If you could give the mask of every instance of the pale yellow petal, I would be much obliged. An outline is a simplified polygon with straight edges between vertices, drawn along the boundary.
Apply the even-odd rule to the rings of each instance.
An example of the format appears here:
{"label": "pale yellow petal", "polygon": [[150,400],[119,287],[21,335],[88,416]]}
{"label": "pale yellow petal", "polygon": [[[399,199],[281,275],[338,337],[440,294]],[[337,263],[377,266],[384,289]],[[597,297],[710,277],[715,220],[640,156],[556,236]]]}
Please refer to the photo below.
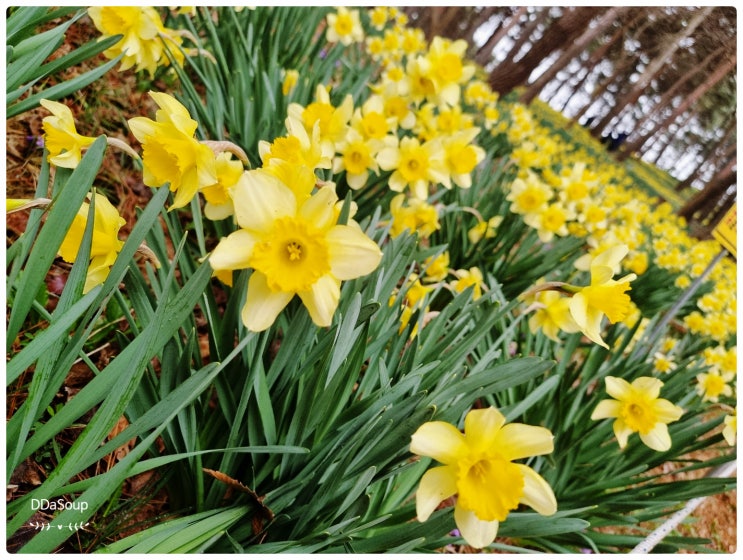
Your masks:
{"label": "pale yellow petal", "polygon": [[491,544],[495,539],[499,525],[499,521],[484,521],[479,519],[473,512],[464,509],[457,505],[454,512],[455,522],[464,540],[471,546],[478,548],[483,548]]}
{"label": "pale yellow petal", "polygon": [[648,399],[656,399],[659,395],[662,387],[664,383],[657,378],[649,377],[640,377],[633,381],[632,386],[635,390],[641,391]]}
{"label": "pale yellow petal", "polygon": [[255,237],[245,230],[238,230],[223,238],[222,238],[209,257],[210,266],[215,270],[236,270],[250,268],[249,261],[256,241]]}
{"label": "pale yellow petal", "polygon": [[411,453],[422,456],[430,457],[445,465],[456,463],[460,458],[468,452],[468,448],[462,433],[451,424],[440,421],[424,422],[412,436],[410,447]]}
{"label": "pale yellow petal", "polygon": [[629,428],[621,417],[618,417],[613,424],[613,430],[618,442],[620,448],[623,449],[626,447],[628,438],[634,431],[630,428]]}
{"label": "pale yellow petal", "polygon": [[339,199],[333,189],[327,187],[321,189],[303,203],[299,211],[300,215],[316,228],[320,230],[324,230],[332,226],[335,220],[335,212],[334,208],[335,204]]}
{"label": "pale yellow petal", "polygon": [[620,401],[628,399],[632,394],[632,387],[626,380],[611,376],[605,376],[606,392],[612,397]]}
{"label": "pale yellow petal", "polygon": [[665,423],[665,424],[679,420],[684,413],[684,411],[681,407],[677,406],[665,399],[657,399],[653,404],[654,412],[659,422]]}
{"label": "pale yellow petal", "polygon": [[332,228],[326,235],[330,260],[331,272],[337,279],[344,280],[356,278],[370,273],[375,270],[381,261],[382,253],[377,244],[363,233],[360,229],[349,226],[338,225]]}
{"label": "pale yellow petal", "polygon": [[260,332],[269,328],[274,322],[279,314],[286,306],[295,294],[284,292],[275,292],[269,289],[267,283],[265,275],[255,270],[249,280],[246,302],[241,311],[241,317],[244,325],[251,331]]}
{"label": "pale yellow petal", "polygon": [[416,513],[417,517],[420,522],[425,522],[441,502],[455,494],[457,491],[456,477],[457,469],[453,466],[440,466],[428,470],[421,478],[416,494]]}
{"label": "pale yellow petal", "polygon": [[609,418],[615,418],[619,416],[622,404],[619,401],[610,399],[605,399],[598,403],[591,416],[591,420],[597,420]]}
{"label": "pale yellow petal", "polygon": [[474,409],[469,411],[465,417],[464,428],[465,437],[469,448],[476,453],[481,453],[493,448],[497,439],[499,432],[505,423],[505,418],[495,407],[490,407],[483,409]]}
{"label": "pale yellow petal", "polygon": [[511,423],[504,426],[496,436],[494,446],[505,459],[512,460],[551,453],[554,449],[552,432],[546,428],[517,423]]}
{"label": "pale yellow petal", "polygon": [[327,327],[331,324],[333,315],[337,308],[340,297],[340,282],[329,274],[321,277],[311,286],[309,290],[297,292],[308,311],[314,323],[318,326],[323,327]]}
{"label": "pale yellow petal", "polygon": [[647,434],[640,433],[640,438],[644,444],[656,451],[666,451],[670,449],[672,443],[667,425],[659,421]]}
{"label": "pale yellow petal", "polygon": [[236,184],[229,190],[234,203],[236,220],[240,226],[251,231],[268,232],[272,229],[273,224],[276,219],[287,216],[295,216],[297,205],[294,193],[277,178],[263,171],[257,170],[245,171]]}
{"label": "pale yellow petal", "polygon": [[532,469],[525,465],[519,464],[517,465],[524,477],[524,486],[523,495],[520,502],[530,507],[542,515],[553,515],[557,510],[557,502],[553,491],[548,482]]}
{"label": "pale yellow petal", "polygon": [[157,133],[157,123],[146,117],[135,117],[128,120],[128,123],[130,130],[137,140],[142,143],[146,141],[148,137],[153,136]]}

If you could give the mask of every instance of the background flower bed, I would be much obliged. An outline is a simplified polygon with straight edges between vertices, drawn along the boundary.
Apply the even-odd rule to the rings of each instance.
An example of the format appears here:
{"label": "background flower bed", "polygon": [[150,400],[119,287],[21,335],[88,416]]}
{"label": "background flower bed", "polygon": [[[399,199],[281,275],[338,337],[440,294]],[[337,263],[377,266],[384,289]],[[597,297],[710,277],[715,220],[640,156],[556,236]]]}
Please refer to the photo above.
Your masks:
{"label": "background flower bed", "polygon": [[[122,192],[122,194],[119,198],[123,204],[119,205],[122,210],[122,214],[126,214],[124,207],[124,204],[128,205],[130,204],[134,205],[135,200],[127,192],[126,195]],[[85,121],[84,115],[89,115],[93,118],[101,118],[99,111],[89,111],[91,112],[85,111],[79,115],[84,117],[80,120],[83,122]],[[159,83],[164,87],[159,87],[155,89],[160,89],[165,91],[174,86],[172,83],[164,82]],[[135,193],[138,189],[141,192],[143,197],[147,196],[147,191],[139,186],[133,186]],[[111,185],[113,189],[117,189],[115,191],[122,188],[118,182],[119,181],[113,181]],[[114,168],[111,173],[114,178],[121,174],[117,169],[114,163]],[[100,106],[106,106],[104,95],[98,98],[101,99]],[[143,110],[138,114],[152,114],[152,110]],[[135,106],[140,107],[146,103],[146,97],[144,97],[145,101],[138,105],[136,104],[130,106]],[[86,94],[86,99],[93,99],[99,96],[87,96]],[[121,116],[119,116],[118,121],[123,122],[124,118]],[[106,158],[106,165],[112,165],[107,161],[112,158]],[[54,274],[51,278],[52,284],[54,281]],[[92,130],[98,127],[96,126],[91,126]],[[31,129],[32,124],[29,124],[29,129]],[[128,139],[132,142],[132,137]],[[33,144],[30,144],[31,148],[33,148]],[[126,176],[128,174],[124,173],[122,175]],[[125,113],[123,110],[120,115]],[[106,129],[108,131],[110,130],[107,126]],[[79,125],[81,129],[84,126]],[[140,85],[136,87],[142,87],[140,83]],[[125,115],[130,117],[130,114]],[[118,100],[121,97],[117,97]],[[123,163],[126,165],[126,162]]]}

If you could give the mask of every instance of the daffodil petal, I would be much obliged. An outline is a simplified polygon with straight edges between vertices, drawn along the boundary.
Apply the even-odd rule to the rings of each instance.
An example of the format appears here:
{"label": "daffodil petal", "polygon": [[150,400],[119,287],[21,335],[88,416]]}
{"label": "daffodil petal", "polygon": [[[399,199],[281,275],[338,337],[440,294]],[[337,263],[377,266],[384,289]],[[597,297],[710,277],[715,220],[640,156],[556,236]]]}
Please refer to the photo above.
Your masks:
{"label": "daffodil petal", "polygon": [[221,239],[209,257],[210,266],[215,270],[236,270],[250,268],[249,260],[256,242],[255,237],[245,230],[240,229]]}
{"label": "daffodil petal", "polygon": [[340,296],[340,282],[329,274],[321,277],[311,286],[309,290],[297,292],[308,311],[314,323],[319,326],[324,327],[330,326],[334,312],[337,308]]}
{"label": "daffodil petal", "polygon": [[639,377],[633,381],[632,386],[635,390],[642,392],[648,399],[657,399],[664,384],[663,382],[656,378],[650,377]]}
{"label": "daffodil petal", "polygon": [[428,470],[421,478],[416,494],[416,513],[417,517],[420,522],[425,522],[441,502],[455,494],[457,491],[456,476],[456,467],[450,466],[440,466]]}
{"label": "daffodil petal", "polygon": [[654,404],[654,411],[658,421],[667,424],[667,423],[676,421],[680,419],[684,412],[682,408],[677,406],[665,399],[657,399]]}
{"label": "daffodil petal", "polygon": [[470,545],[476,548],[483,548],[491,544],[495,539],[499,525],[499,521],[484,521],[479,519],[473,512],[463,509],[457,505],[454,512],[455,522],[464,540]]}
{"label": "daffodil petal", "polygon": [[504,426],[496,435],[494,445],[500,454],[509,461],[527,457],[551,453],[554,448],[552,432],[544,427],[515,423],[511,423]]}
{"label": "daffodil petal", "polygon": [[525,465],[517,464],[524,477],[524,486],[523,495],[520,502],[530,507],[542,515],[553,515],[557,510],[557,502],[553,490],[543,477],[542,477],[531,468]]}
{"label": "daffodil petal", "polygon": [[601,401],[600,401],[594,410],[591,416],[591,420],[598,420],[608,418],[615,418],[619,416],[621,408],[621,404],[619,401],[611,399],[606,399]]}
{"label": "daffodil petal", "polygon": [[241,311],[241,317],[244,325],[251,331],[260,332],[269,328],[274,322],[279,313],[283,310],[292,298],[294,294],[286,292],[273,292],[268,287],[265,275],[255,270],[249,280],[246,302]]}
{"label": "daffodil petal", "polygon": [[632,387],[626,380],[611,376],[605,376],[606,391],[610,396],[619,401],[627,400],[632,396]]}
{"label": "daffodil petal", "polygon": [[443,464],[454,464],[468,450],[463,434],[451,424],[439,421],[425,422],[412,436],[410,447],[411,453],[432,458]]}
{"label": "daffodil petal", "polygon": [[480,453],[486,450],[494,447],[499,432],[505,423],[505,416],[493,407],[482,409],[474,409],[469,411],[465,417],[464,428],[465,437],[467,441],[467,445],[475,452]]}
{"label": "daffodil petal", "polygon": [[377,268],[382,257],[382,253],[377,244],[363,233],[360,229],[349,226],[339,225],[329,230],[326,236],[329,254],[331,273],[340,280],[346,280],[356,278],[368,274]]}
{"label": "daffodil petal", "polygon": [[275,220],[282,217],[295,215],[297,206],[296,198],[293,192],[277,178],[261,170],[245,171],[238,181],[230,190],[231,196],[234,202],[236,220],[241,227],[258,232],[269,232]]}
{"label": "daffodil petal", "polygon": [[644,444],[656,451],[666,451],[670,449],[672,444],[667,425],[659,421],[647,434],[640,433],[640,438]]}
{"label": "daffodil petal", "polygon": [[613,424],[613,430],[618,442],[620,448],[623,449],[627,446],[628,437],[633,433],[633,430],[627,426],[623,419],[618,417]]}
{"label": "daffodil petal", "polygon": [[333,189],[325,187],[321,189],[303,203],[300,209],[299,214],[316,228],[322,230],[331,227],[335,220],[335,213],[334,206],[338,198]]}

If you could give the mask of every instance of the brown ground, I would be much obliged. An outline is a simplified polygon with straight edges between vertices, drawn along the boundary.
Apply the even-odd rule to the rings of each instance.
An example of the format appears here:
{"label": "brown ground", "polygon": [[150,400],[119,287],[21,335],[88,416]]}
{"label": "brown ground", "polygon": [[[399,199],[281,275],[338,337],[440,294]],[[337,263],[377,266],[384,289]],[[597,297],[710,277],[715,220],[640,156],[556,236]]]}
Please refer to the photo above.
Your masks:
{"label": "brown ground", "polygon": [[[103,133],[119,137],[136,147],[137,143],[124,126],[127,119],[138,115],[153,116],[154,105],[131,71],[122,73],[113,71],[71,99],[62,100],[72,109],[81,134],[93,136]],[[39,108],[7,120],[6,196],[10,198],[33,198],[41,162],[42,151],[39,142],[42,134],[41,121],[49,112]],[[737,546],[737,503],[736,490],[727,493],[709,497],[679,526],[674,534],[711,539],[710,548],[720,552],[733,553]],[[138,174],[133,173],[128,158],[107,157],[96,185],[103,188],[122,216],[132,225],[135,207],[145,207],[150,191],[142,187]],[[54,465],[46,459],[41,461],[28,460],[13,475],[5,500],[10,500],[39,484]],[[128,526],[138,520],[150,519],[167,511],[167,497],[153,489],[155,497],[124,522]],[[83,22],[70,28],[66,44],[60,48],[60,53],[69,51],[70,46],[79,45],[98,33]],[[69,374],[64,394],[59,399],[68,400],[90,376],[89,369],[81,364]],[[134,497],[153,484],[149,474],[144,474],[127,481],[121,497]],[[20,212],[7,217],[7,239],[10,243],[24,230],[26,213]],[[91,474],[107,470],[129,450],[124,447],[92,468]],[[7,412],[10,417],[22,402],[23,395],[10,387],[7,394]],[[50,293],[61,293],[63,275],[52,273],[47,281]],[[104,365],[115,349],[104,346],[98,355],[99,365]],[[94,542],[82,548],[79,543],[70,543],[61,550],[67,552],[85,552]],[[18,534],[16,539],[7,543],[10,551],[20,547],[27,537]],[[70,430],[60,435],[60,444],[71,444],[76,434]],[[455,547],[443,552],[469,553],[478,552],[470,547]],[[122,418],[122,425],[116,427],[110,437],[125,426],[126,419]],[[123,226],[122,237],[128,233],[127,226]],[[24,381],[22,376],[16,387],[21,387]],[[151,84],[151,89],[158,89],[158,84]],[[669,473],[674,466],[667,465]]]}

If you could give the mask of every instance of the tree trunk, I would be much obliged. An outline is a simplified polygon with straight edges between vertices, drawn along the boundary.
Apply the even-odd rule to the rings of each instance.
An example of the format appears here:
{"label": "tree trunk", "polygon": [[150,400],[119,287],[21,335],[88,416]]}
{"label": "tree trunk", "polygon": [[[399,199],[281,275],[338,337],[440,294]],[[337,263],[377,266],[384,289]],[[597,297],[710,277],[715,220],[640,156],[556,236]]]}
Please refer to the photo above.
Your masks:
{"label": "tree trunk", "polygon": [[[492,89],[500,93],[506,93],[526,82],[534,69],[547,57],[579,36],[600,8],[584,7],[574,7],[566,9],[562,16],[546,28],[541,38],[532,44],[528,52],[517,61],[507,59],[496,67],[490,75],[489,82]],[[542,14],[548,14],[549,10],[545,9]]]}
{"label": "tree trunk", "polygon": [[689,201],[679,210],[678,215],[690,221],[698,211],[704,207],[711,199],[719,200],[724,194],[726,190],[736,182],[736,172],[737,158],[733,156],[724,167],[718,171],[702,190]]}
{"label": "tree trunk", "polygon": [[[615,68],[614,73],[603,80],[594,90],[591,94],[591,97],[587,104],[572,118],[572,122],[578,122],[589,110],[594,104],[597,99],[601,98],[610,86],[629,73],[630,67],[636,63],[637,59],[636,56],[623,59]],[[594,127],[592,127],[592,135],[601,137],[599,133],[594,131]]]}
{"label": "tree trunk", "polygon": [[536,97],[547,84],[555,78],[559,71],[565,67],[577,56],[582,52],[594,41],[629,8],[624,7],[612,7],[603,14],[596,22],[594,26],[587,26],[581,35],[567,48],[562,53],[550,67],[530,85],[520,99],[521,103],[528,104]]}
{"label": "tree trunk", "polygon": [[[684,86],[694,77],[702,71],[706,71],[707,67],[714,59],[728,48],[728,45],[724,44],[708,55],[700,64],[695,66],[691,71],[682,72],[680,76],[675,82],[661,97],[652,109],[640,120],[636,123],[634,128],[638,137],[647,136],[648,130],[652,130],[651,134],[657,129],[653,123],[642,135],[640,132],[649,122],[656,119],[666,107],[670,105],[671,101],[676,95],[679,90]],[[639,139],[635,139],[627,142],[626,146],[631,147],[633,152],[643,145],[641,144],[637,145],[633,144]]]}
{"label": "tree trunk", "polygon": [[[736,131],[736,119],[732,118],[728,124],[723,134],[715,144],[709,143],[704,146],[700,165],[675,187],[675,192],[681,192],[691,187],[696,180],[703,176],[706,169],[717,167],[719,162],[724,160],[731,156],[736,151],[737,146],[733,139],[733,135]],[[721,146],[729,146],[721,155],[714,156]]]}
{"label": "tree trunk", "polygon": [[531,38],[538,27],[548,19],[549,15],[549,8],[542,8],[535,11],[533,19],[528,19],[520,30],[509,50],[500,64],[511,63],[519,54],[522,48]]}
{"label": "tree trunk", "polygon": [[692,93],[685,97],[684,101],[669,115],[663,119],[658,123],[654,124],[649,131],[629,145],[626,144],[624,154],[620,154],[620,160],[625,159],[629,153],[636,151],[641,151],[642,147],[655,135],[658,130],[666,129],[682,114],[712,89],[734,69],[736,64],[736,56],[734,55],[725,62],[725,64],[719,65],[715,71],[701,83],[697,87]]}
{"label": "tree trunk", "polygon": [[709,219],[706,226],[711,230],[715,228],[719,222],[723,219],[725,215],[730,209],[736,201],[736,193],[727,191],[723,196],[715,208],[709,214]]}
{"label": "tree trunk", "polygon": [[498,30],[494,31],[484,44],[478,50],[474,59],[477,64],[484,66],[492,59],[492,52],[494,48],[508,33],[513,27],[519,24],[522,17],[527,13],[527,7],[523,6],[518,8],[511,16],[507,23],[503,24]]}
{"label": "tree trunk", "polygon": [[684,28],[671,39],[665,49],[649,63],[635,84],[625,93],[618,98],[613,109],[606,114],[596,126],[599,135],[629,106],[635,104],[650,84],[652,80],[680,47],[682,40],[688,38],[694,31],[707,17],[714,8],[710,7],[705,7],[697,11]]}

